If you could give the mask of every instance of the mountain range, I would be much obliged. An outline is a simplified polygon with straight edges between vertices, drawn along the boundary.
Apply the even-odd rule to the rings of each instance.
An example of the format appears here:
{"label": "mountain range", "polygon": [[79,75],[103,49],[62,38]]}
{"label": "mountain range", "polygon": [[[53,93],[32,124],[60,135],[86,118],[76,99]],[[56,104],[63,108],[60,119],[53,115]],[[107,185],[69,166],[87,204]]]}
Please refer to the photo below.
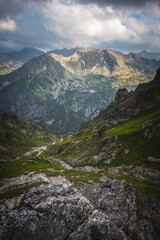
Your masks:
{"label": "mountain range", "polygon": [[142,51],[138,53],[140,55],[148,59],[154,59],[158,61],[160,60],[160,53],[158,52],[152,52]]}
{"label": "mountain range", "polygon": [[[0,55],[0,75],[4,75],[9,73],[19,68],[25,63],[31,59],[33,58],[41,55],[44,54],[44,51],[39,50],[35,48],[27,48],[27,47],[19,51],[10,52],[6,53],[5,52]],[[62,49],[57,49],[46,52],[48,55],[52,53],[61,55],[65,57],[68,57],[74,54],[79,48],[73,48],[69,49],[66,48]]]}
{"label": "mountain range", "polygon": [[0,109],[15,113],[22,118],[26,120],[33,120],[40,123],[44,123],[52,128],[57,132],[66,133],[77,130],[82,122],[90,120],[96,116],[102,108],[105,108],[114,98],[117,90],[122,87],[126,87],[130,90],[134,89],[140,83],[151,81],[160,63],[155,60],[149,60],[140,56],[135,54],[121,55],[112,51],[101,49],[87,48],[89,49],[78,49],[73,55],[66,57],[52,53],[48,55],[44,54],[30,60],[21,67],[9,74],[0,77]]}
{"label": "mountain range", "polygon": [[65,48],[63,49],[59,49],[51,50],[45,53],[47,54],[51,54],[52,53],[60,55],[66,57],[68,57],[72,55],[81,48],[73,48],[69,49]]}
{"label": "mountain range", "polygon": [[45,53],[44,52],[36,49],[34,48],[25,48],[20,51],[15,51],[8,54],[0,57],[0,75],[4,75],[9,73],[17,69],[22,66],[22,65],[28,61],[33,58],[41,55]]}
{"label": "mountain range", "polygon": [[[0,75],[4,75],[9,73],[19,68],[20,67],[29,60],[37,56],[39,56],[45,53],[44,51],[39,50],[35,48],[27,48],[27,47],[19,51],[9,52],[0,53]],[[46,54],[51,54],[51,53],[60,55],[66,57],[68,57],[72,55],[81,49],[77,47],[78,48],[74,48],[68,49],[67,48],[61,49],[56,49],[47,51]],[[142,51],[137,53],[135,53],[143,57],[152,60],[150,59],[154,59],[158,61],[160,60],[160,53],[152,52]],[[113,51],[117,54],[122,56],[125,55],[125,54],[118,51]],[[131,52],[130,54],[136,54]]]}

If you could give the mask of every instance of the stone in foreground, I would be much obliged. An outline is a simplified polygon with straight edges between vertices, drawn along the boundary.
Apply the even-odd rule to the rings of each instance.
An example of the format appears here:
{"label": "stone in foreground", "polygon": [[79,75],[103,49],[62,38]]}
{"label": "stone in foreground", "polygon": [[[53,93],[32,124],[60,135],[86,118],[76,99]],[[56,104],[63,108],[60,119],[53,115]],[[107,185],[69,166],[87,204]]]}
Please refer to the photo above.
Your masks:
{"label": "stone in foreground", "polygon": [[95,183],[91,184],[79,183],[76,189],[71,183],[65,179],[61,182],[57,181],[53,184],[30,189],[24,196],[19,205],[13,209],[2,213],[0,217],[0,240],[26,240],[30,239],[35,240],[88,240],[130,240],[134,239],[144,240],[159,239],[158,231],[154,227],[152,223],[148,218],[150,216],[155,218],[158,223],[160,221],[160,217],[154,210],[154,208],[159,209],[160,205],[159,201],[152,199],[149,206],[144,202],[146,198],[142,199],[144,203],[141,210],[143,213],[143,218],[138,219],[137,192],[135,186],[124,181],[107,179],[105,178],[103,183]]}

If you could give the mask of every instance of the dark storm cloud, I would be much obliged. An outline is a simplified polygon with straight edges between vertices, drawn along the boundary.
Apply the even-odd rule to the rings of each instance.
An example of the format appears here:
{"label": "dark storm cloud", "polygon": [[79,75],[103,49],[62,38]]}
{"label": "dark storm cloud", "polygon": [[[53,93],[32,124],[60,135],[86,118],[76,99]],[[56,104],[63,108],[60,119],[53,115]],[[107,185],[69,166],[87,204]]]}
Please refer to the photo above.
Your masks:
{"label": "dark storm cloud", "polygon": [[121,6],[124,7],[122,6],[131,7],[141,7],[145,6],[150,3],[152,4],[154,3],[158,3],[160,6],[160,0],[62,0],[62,2],[68,4],[69,2],[73,3],[86,4],[97,4],[99,6],[111,5],[117,7],[115,6],[119,7]]}
{"label": "dark storm cloud", "polygon": [[14,19],[18,13],[19,14],[22,11],[32,3],[32,4],[38,2],[36,3],[43,2],[45,3],[52,0],[0,0],[0,19],[4,19],[9,18]]}
{"label": "dark storm cloud", "polygon": [[15,17],[17,13],[19,13],[23,8],[23,7],[20,3],[20,1],[16,1],[16,2],[13,0],[0,0],[0,16],[1,20],[3,18],[11,17]]}

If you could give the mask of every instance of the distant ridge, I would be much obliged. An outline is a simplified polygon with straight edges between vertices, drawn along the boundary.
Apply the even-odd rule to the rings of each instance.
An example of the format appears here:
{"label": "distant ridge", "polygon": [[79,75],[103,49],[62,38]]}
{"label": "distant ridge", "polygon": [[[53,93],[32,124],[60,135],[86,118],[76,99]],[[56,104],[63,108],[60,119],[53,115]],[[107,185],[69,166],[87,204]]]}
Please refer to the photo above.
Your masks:
{"label": "distant ridge", "polygon": [[158,61],[160,60],[160,52],[152,52],[142,51],[138,53],[140,55],[148,59],[154,59]]}
{"label": "distant ridge", "polygon": [[68,57],[72,55],[81,48],[73,48],[69,49],[65,48],[63,49],[57,49],[48,51],[46,54],[51,54],[52,53],[60,55],[66,57]]}
{"label": "distant ridge", "polygon": [[15,70],[20,67],[25,63],[31,59],[33,58],[41,55],[45,53],[44,52],[35,48],[25,48],[19,51],[15,51],[11,53],[6,55],[7,56],[2,56],[0,59],[0,75],[8,74],[9,73]]}

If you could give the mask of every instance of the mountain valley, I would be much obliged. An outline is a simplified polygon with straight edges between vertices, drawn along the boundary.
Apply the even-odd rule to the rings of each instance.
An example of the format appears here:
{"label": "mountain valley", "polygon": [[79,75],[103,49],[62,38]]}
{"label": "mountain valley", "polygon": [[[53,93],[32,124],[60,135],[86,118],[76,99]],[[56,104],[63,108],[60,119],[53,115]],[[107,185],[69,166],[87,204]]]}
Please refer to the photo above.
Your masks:
{"label": "mountain valley", "polygon": [[0,113],[0,121],[1,129],[0,133],[1,143],[0,149],[1,153],[0,188],[1,192],[0,199],[0,222],[1,226],[0,233],[0,238],[5,240],[14,239],[47,239],[88,239],[133,240],[137,239],[146,240],[158,240],[160,236],[159,226],[160,220],[160,166],[160,120],[160,68],[154,79],[148,83],[140,84],[135,91],[128,92],[125,88],[118,90],[114,101],[106,108],[101,110],[99,114],[91,121],[82,123],[79,131],[64,136],[56,134],[42,125],[37,125],[32,122],[25,122],[13,114],[2,111]]}
{"label": "mountain valley", "polygon": [[89,48],[87,49],[78,49],[72,56],[65,57],[52,53],[48,55],[42,55],[32,59],[23,65],[22,67],[11,73],[0,77],[0,109],[15,113],[25,120],[32,120],[39,123],[42,123],[56,131],[64,134],[78,130],[81,123],[92,119],[98,114],[101,109],[107,107],[114,98],[118,89],[122,87],[125,87],[131,90],[136,88],[139,83],[147,82],[151,80],[160,64],[155,60],[149,60],[135,54],[121,55],[114,52],[102,49],[97,49]]}

